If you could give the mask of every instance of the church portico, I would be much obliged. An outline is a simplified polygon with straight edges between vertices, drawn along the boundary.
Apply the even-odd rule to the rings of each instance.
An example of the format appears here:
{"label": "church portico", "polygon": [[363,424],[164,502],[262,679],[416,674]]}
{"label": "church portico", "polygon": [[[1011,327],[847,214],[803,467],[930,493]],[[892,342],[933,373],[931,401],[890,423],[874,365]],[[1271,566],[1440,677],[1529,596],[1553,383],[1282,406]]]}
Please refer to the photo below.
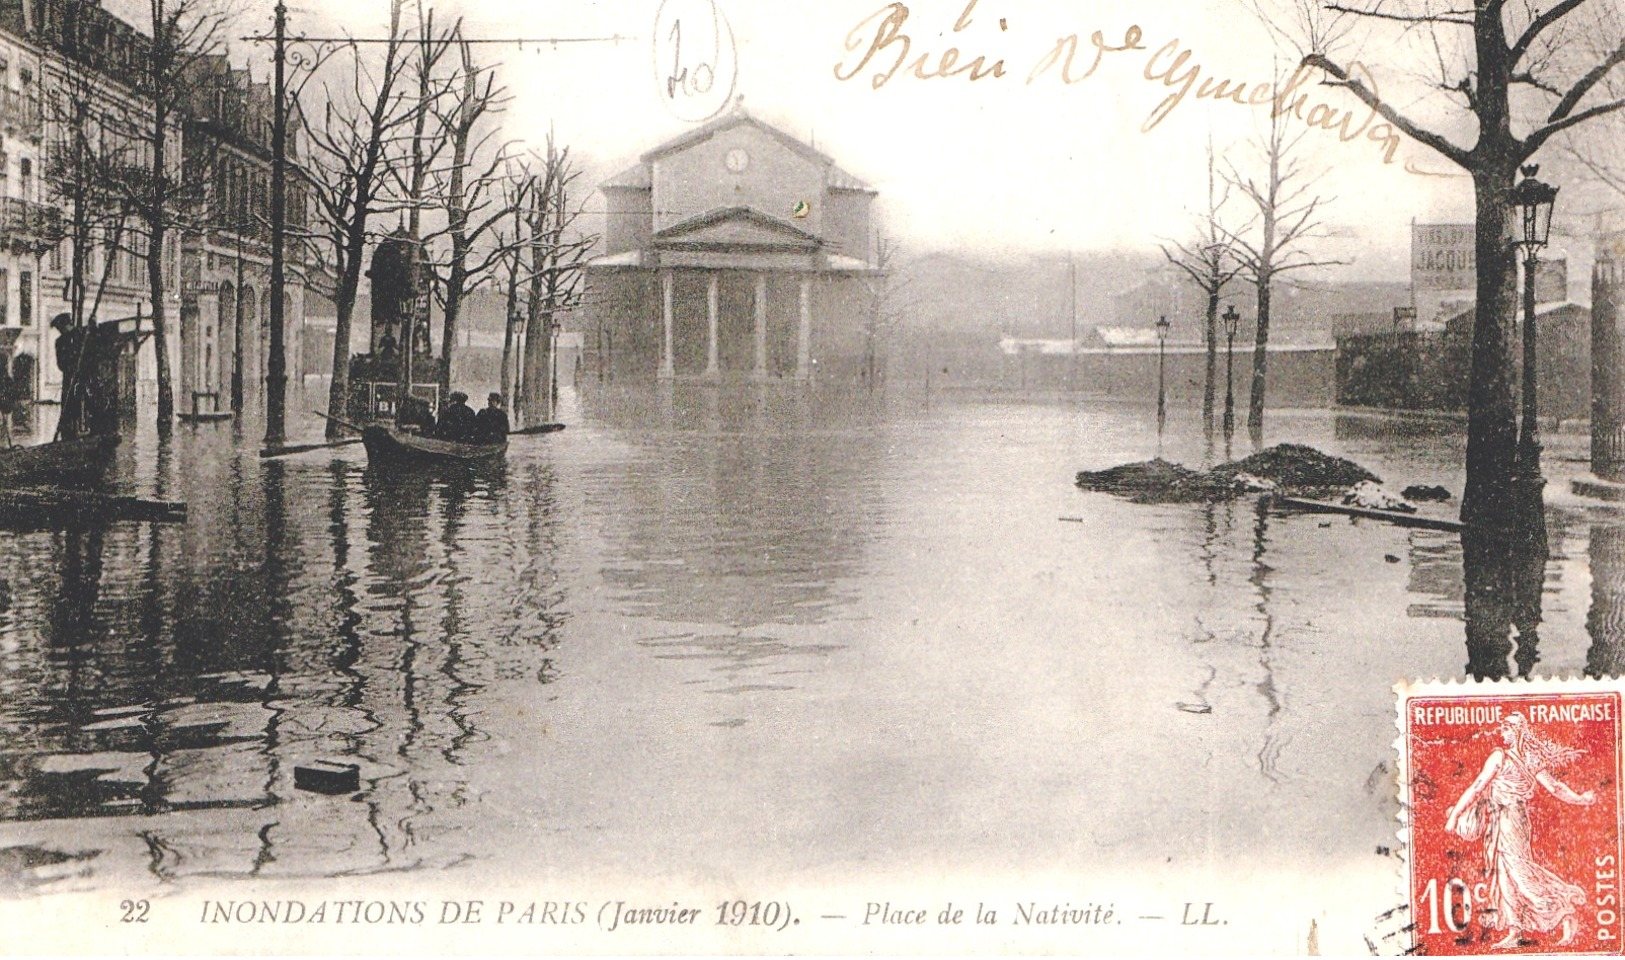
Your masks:
{"label": "church portico", "polygon": [[776,270],[730,270],[669,267],[658,270],[660,297],[660,379],[739,379],[766,380],[786,378],[804,380],[810,376],[814,273]]}
{"label": "church portico", "polygon": [[809,381],[820,366],[820,354],[851,344],[851,332],[832,328],[861,321],[865,311],[853,309],[854,295],[874,268],[869,259],[868,206],[874,192],[834,166],[827,156],[738,110],[644,155],[640,164],[601,186],[609,204],[604,254],[588,264],[596,292],[586,334],[590,358],[601,373],[701,381]]}

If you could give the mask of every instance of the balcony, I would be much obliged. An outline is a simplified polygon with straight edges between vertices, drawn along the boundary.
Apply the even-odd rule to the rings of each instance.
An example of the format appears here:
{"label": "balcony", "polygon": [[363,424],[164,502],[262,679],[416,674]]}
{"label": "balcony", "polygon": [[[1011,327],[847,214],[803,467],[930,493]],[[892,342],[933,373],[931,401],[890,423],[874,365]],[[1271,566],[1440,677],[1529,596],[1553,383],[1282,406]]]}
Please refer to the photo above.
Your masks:
{"label": "balcony", "polygon": [[58,244],[66,234],[62,213],[54,207],[16,198],[0,198],[0,240],[10,248],[42,253]]}
{"label": "balcony", "polygon": [[37,96],[16,89],[0,87],[0,125],[3,125],[8,134],[38,139],[41,135],[43,130],[41,105]]}

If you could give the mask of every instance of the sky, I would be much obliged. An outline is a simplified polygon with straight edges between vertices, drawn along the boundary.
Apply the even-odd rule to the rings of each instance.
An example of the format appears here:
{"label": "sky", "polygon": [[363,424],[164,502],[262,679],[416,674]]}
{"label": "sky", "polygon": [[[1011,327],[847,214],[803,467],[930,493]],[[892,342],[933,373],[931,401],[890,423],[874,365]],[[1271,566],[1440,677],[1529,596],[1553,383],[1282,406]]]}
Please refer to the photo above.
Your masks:
{"label": "sky", "polygon": [[[750,112],[815,145],[877,190],[880,228],[910,248],[1011,253],[1104,250],[1155,252],[1160,239],[1186,237],[1206,197],[1206,146],[1210,136],[1223,166],[1258,169],[1248,141],[1265,130],[1270,108],[1198,95],[1203,79],[1254,88],[1296,62],[1241,0],[1143,0],[1139,2],[1003,0],[920,0],[910,3],[890,42],[858,69],[867,49],[886,38],[879,0],[526,0],[463,0],[438,6],[440,17],[459,11],[470,36],[517,41],[481,47],[480,57],[496,61],[514,96],[505,120],[508,135],[540,145],[550,129],[584,161],[594,182],[634,162],[638,154],[697,125],[710,110],[727,108],[726,79]],[[1346,262],[1344,277],[1402,279],[1409,259],[1409,222],[1471,222],[1471,184],[1415,141],[1372,139],[1380,124],[1342,92],[1313,82],[1302,87],[1308,109],[1325,102],[1331,127],[1346,115],[1347,142],[1337,131],[1311,130],[1298,157],[1325,197],[1329,236],[1316,253]],[[385,0],[345,0],[341,3],[290,7],[293,32],[319,30],[324,17],[360,35],[384,29]],[[909,67],[924,54],[928,73],[937,72],[950,48],[956,65],[986,72],[1002,60],[1003,75],[917,78]],[[671,38],[681,37],[689,87],[667,87],[678,61]],[[1075,35],[1070,84],[1051,51]],[[269,17],[270,0],[247,0],[244,24]],[[538,38],[617,37],[618,42],[549,45]],[[875,77],[896,62],[906,36],[909,50],[903,67],[876,88]],[[694,82],[708,66],[714,75],[708,91]],[[1187,94],[1177,96],[1192,67],[1200,71]]]}

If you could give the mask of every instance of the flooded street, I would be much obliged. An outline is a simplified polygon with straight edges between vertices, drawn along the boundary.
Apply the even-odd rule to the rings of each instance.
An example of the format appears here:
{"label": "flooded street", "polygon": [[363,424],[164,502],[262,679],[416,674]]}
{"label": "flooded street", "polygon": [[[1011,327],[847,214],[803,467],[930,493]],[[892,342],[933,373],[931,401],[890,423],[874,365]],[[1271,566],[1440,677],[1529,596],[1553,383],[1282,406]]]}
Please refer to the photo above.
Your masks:
{"label": "flooded street", "polygon": [[[1392,683],[1402,677],[1460,676],[1466,668],[1460,547],[1454,534],[1269,509],[1248,498],[1217,505],[1138,505],[1074,488],[1074,473],[1156,454],[1150,408],[1092,402],[861,397],[678,385],[673,391],[595,389],[566,401],[564,433],[513,438],[505,467],[482,473],[389,477],[370,472],[359,446],[260,462],[257,433],[235,437],[231,425],[179,429],[167,450],[142,434],[122,452],[119,481],[126,490],[190,503],[188,524],[0,533],[0,840],[10,894],[183,890],[191,882],[257,897],[241,878],[317,880],[399,872],[407,885],[455,867],[463,881],[627,876],[695,885],[799,882],[939,873],[1203,875],[1292,864],[1313,876],[1352,876],[1381,893],[1396,870]],[[1502,664],[1562,676],[1617,668],[1625,576],[1625,519],[1585,507],[1564,492],[1585,438],[1548,437],[1550,549],[1540,646]],[[1367,465],[1392,486],[1438,481],[1460,494],[1463,436],[1454,424],[1289,411],[1274,415],[1269,442],[1304,442]],[[333,798],[294,789],[293,766],[322,758],[361,764],[361,792]],[[1204,459],[1194,410],[1171,415],[1165,456],[1197,465]],[[1356,900],[1360,920],[1394,904]]]}

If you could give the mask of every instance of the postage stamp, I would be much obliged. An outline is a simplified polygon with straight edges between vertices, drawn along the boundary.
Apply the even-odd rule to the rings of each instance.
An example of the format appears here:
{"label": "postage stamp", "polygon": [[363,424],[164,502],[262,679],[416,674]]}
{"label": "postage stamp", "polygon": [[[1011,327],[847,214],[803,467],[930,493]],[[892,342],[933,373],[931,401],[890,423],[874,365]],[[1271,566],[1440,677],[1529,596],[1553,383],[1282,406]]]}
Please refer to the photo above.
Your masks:
{"label": "postage stamp", "polygon": [[1400,794],[1407,852],[1406,877],[1414,952],[1436,955],[1516,953],[1619,954],[1622,948],[1620,789],[1622,684],[1617,681],[1566,680],[1516,683],[1433,683],[1399,686]]}

